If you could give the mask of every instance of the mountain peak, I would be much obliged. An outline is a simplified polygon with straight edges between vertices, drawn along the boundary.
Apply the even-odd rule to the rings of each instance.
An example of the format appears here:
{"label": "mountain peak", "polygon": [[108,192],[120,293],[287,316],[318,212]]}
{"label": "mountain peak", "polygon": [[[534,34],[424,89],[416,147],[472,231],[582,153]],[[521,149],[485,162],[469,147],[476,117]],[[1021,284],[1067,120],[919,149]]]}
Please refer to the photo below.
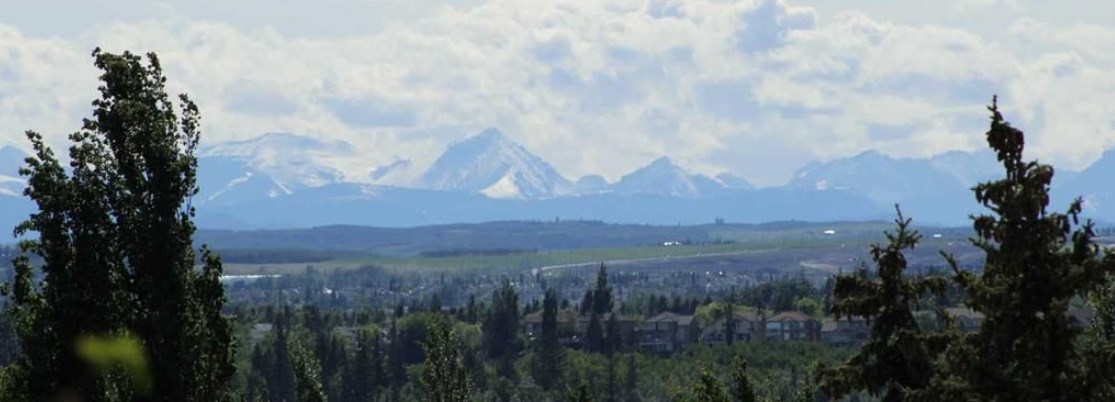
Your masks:
{"label": "mountain peak", "polygon": [[677,165],[668,156],[663,156],[656,159],[649,164],[622,177],[613,188],[619,193],[636,193],[653,194],[691,198],[703,198],[725,187],[718,182],[703,175],[691,175],[684,169]]}
{"label": "mountain peak", "polygon": [[489,128],[449,147],[422,176],[421,182],[430,189],[477,192],[491,196],[496,195],[500,198],[542,198],[558,195],[571,188],[571,184],[550,165],[521,146],[507,138],[497,129]]}
{"label": "mountain peak", "polygon": [[890,160],[895,159],[878,151],[873,149],[867,150],[855,155],[849,159],[860,160]]}
{"label": "mountain peak", "polygon": [[506,137],[503,132],[498,129],[499,128],[489,127],[474,135],[468,138],[469,141],[498,142],[505,141]]}
{"label": "mountain peak", "polygon": [[232,141],[210,145],[203,150],[202,156],[233,156],[253,158],[262,153],[273,153],[296,154],[309,152],[343,154],[352,152],[353,148],[349,143],[338,140],[328,140],[315,137],[284,132],[271,132],[246,140]]}
{"label": "mountain peak", "polygon": [[715,179],[725,187],[732,189],[754,189],[754,185],[746,179],[740,176],[728,172],[724,172],[715,176]]}
{"label": "mountain peak", "polygon": [[349,143],[338,140],[330,140],[284,132],[272,132],[251,139],[214,144],[204,148],[198,155],[204,157],[222,157],[247,163],[251,168],[268,174],[280,183],[291,188],[306,187],[316,187],[337,182],[342,178],[343,174],[333,165],[337,160],[354,154],[354,149]]}

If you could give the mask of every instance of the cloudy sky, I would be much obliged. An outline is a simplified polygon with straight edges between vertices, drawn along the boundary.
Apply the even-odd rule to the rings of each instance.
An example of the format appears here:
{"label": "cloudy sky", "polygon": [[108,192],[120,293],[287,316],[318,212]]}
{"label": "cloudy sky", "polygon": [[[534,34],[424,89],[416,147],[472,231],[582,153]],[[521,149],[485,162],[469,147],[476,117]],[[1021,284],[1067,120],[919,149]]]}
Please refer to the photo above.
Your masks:
{"label": "cloudy sky", "polygon": [[1010,120],[1029,132],[1030,155],[1069,168],[1082,168],[1115,146],[1115,2],[1108,0],[1051,2],[1042,0],[843,1],[821,0],[358,0],[118,1],[0,0],[0,143],[22,144],[22,131],[33,128],[60,142],[88,114],[97,83],[89,54],[93,47],[159,53],[174,91],[188,93],[202,106],[205,142],[252,138],[266,132],[283,131],[349,141],[368,155],[359,170],[401,158],[429,161],[449,144],[487,127],[496,126],[571,177],[597,172],[613,180],[663,154],[700,173],[734,172],[762,185],[781,184],[806,162],[852,155],[871,148],[900,157],[922,157],[954,149],[973,150],[981,146],[987,119],[983,107],[997,92]]}

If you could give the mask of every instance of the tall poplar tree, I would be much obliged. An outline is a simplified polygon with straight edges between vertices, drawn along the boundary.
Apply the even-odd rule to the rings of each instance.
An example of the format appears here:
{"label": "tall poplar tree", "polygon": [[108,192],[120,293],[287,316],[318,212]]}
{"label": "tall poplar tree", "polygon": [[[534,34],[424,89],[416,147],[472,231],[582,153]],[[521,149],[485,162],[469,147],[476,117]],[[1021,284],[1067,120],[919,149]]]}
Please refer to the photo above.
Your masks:
{"label": "tall poplar tree", "polygon": [[[74,353],[74,341],[84,335],[134,334],[144,347],[151,371],[152,392],[134,397],[139,400],[180,401],[214,401],[226,399],[233,371],[230,323],[220,314],[225,299],[219,277],[222,271],[220,259],[202,247],[202,268],[195,269],[193,209],[189,199],[197,193],[195,152],[199,139],[199,109],[185,94],[174,100],[165,92],[166,81],[157,55],[111,54],[97,49],[92,52],[95,66],[101,70],[100,98],[93,101],[93,117],[84,120],[81,130],[70,135],[69,174],[39,133],[27,132],[34,152],[21,172],[29,180],[25,193],[39,208],[14,233],[37,237],[21,243],[22,256],[15,258],[15,276],[9,289],[15,316],[19,318],[23,355],[19,364],[27,394],[37,398],[64,390],[75,393],[90,401],[102,400],[110,390],[127,388],[125,380],[87,371]],[[35,282],[29,254],[42,256],[42,282]]]}
{"label": "tall poplar tree", "polygon": [[460,349],[460,344],[455,333],[449,330],[448,325],[440,318],[430,324],[427,337],[423,344],[425,355],[421,374],[422,400],[429,402],[462,402],[467,401],[471,398],[472,384],[464,365]]}

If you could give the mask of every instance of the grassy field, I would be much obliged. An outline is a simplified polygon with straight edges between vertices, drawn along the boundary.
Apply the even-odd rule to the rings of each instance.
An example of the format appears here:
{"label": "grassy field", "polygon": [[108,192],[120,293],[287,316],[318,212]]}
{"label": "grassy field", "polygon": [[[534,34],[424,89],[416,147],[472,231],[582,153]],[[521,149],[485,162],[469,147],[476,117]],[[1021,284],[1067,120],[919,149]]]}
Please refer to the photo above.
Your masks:
{"label": "grassy field", "polygon": [[809,241],[795,240],[754,241],[745,243],[629,247],[619,248],[597,248],[545,251],[533,253],[485,256],[418,257],[397,258],[373,257],[350,259],[337,259],[318,263],[274,264],[225,264],[226,274],[240,275],[247,274],[299,274],[305,272],[307,266],[312,266],[317,270],[349,269],[369,265],[376,265],[394,272],[406,272],[426,274],[449,273],[471,273],[478,274],[523,271],[558,265],[705,255],[740,253],[763,250],[819,247],[843,244],[851,245],[866,245],[869,240],[851,241],[844,239],[817,238]]}

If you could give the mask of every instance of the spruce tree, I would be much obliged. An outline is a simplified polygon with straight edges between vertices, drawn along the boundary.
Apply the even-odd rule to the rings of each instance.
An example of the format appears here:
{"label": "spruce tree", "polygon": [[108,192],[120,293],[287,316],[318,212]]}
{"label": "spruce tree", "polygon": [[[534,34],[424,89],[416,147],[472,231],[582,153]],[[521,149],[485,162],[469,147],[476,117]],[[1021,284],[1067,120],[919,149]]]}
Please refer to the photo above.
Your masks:
{"label": "spruce tree", "polygon": [[[1083,202],[1075,200],[1064,213],[1048,213],[1049,191],[1054,172],[1052,167],[1023,159],[1024,134],[1005,121],[993,99],[987,141],[1005,170],[1005,178],[979,184],[973,190],[977,201],[989,211],[973,218],[974,244],[984,252],[982,272],[964,271],[953,257],[945,255],[954,275],[951,280],[966,295],[965,305],[985,317],[977,332],[959,335],[950,324],[944,333],[923,333],[912,316],[918,297],[929,290],[940,295],[950,284],[939,277],[915,280],[902,277],[906,264],[902,251],[916,245],[918,237],[900,216],[898,234],[888,235],[889,246],[873,248],[873,257],[879,266],[878,279],[865,276],[839,278],[835,286],[834,311],[840,315],[873,318],[871,340],[845,366],[826,373],[824,389],[837,396],[860,390],[884,395],[886,401],[1097,401],[1110,399],[1115,371],[1115,346],[1097,330],[1086,338],[1068,315],[1069,302],[1104,292],[1110,285],[1109,277],[1115,269],[1115,254],[1100,252],[1091,221],[1079,222]],[[948,325],[948,317],[939,313],[939,319]]]}
{"label": "spruce tree", "polygon": [[544,390],[554,390],[560,382],[561,370],[564,360],[564,354],[559,340],[557,316],[558,312],[557,298],[556,293],[553,289],[548,289],[545,294],[543,305],[541,333],[537,343],[537,361],[538,367],[536,371],[535,380]]}
{"label": "spruce tree", "polygon": [[604,329],[606,334],[602,351],[609,356],[620,351],[623,346],[622,332],[618,321],[617,314],[614,313],[609,315],[609,318]]}
{"label": "spruce tree", "polygon": [[608,283],[608,278],[607,267],[601,262],[598,271],[596,285],[591,295],[592,311],[598,314],[603,314],[611,312],[613,308],[613,303],[612,290]]}
{"label": "spruce tree", "polygon": [[934,360],[940,351],[930,347],[933,343],[930,335],[922,332],[914,316],[920,297],[929,292],[943,292],[947,282],[944,278],[914,279],[906,277],[907,261],[903,251],[915,248],[921,237],[918,232],[910,228],[911,222],[898,209],[895,232],[884,232],[888,241],[887,245],[872,244],[870,254],[877,267],[878,279],[871,279],[863,275],[851,274],[838,276],[834,287],[832,313],[837,318],[871,319],[872,331],[870,337],[857,353],[842,366],[824,371],[823,389],[831,396],[838,398],[863,389],[873,395],[881,395],[883,401],[903,401],[910,390],[927,388],[931,378]]}
{"label": "spruce tree", "polygon": [[584,342],[586,350],[598,353],[604,351],[605,345],[605,339],[604,330],[598,314],[593,311],[590,316],[590,320],[587,328]]}
{"label": "spruce tree", "polygon": [[[113,54],[93,50],[94,65],[101,70],[100,98],[93,101],[93,118],[85,119],[81,130],[71,135],[69,174],[38,133],[27,132],[34,151],[21,173],[29,178],[25,194],[38,205],[38,211],[16,229],[16,235],[34,234],[36,239],[21,243],[22,254],[15,261],[15,276],[10,290],[24,351],[19,367],[26,375],[21,381],[30,395],[45,396],[66,389],[94,402],[103,399],[106,389],[127,389],[122,384],[89,372],[74,354],[74,339],[85,334],[113,335],[130,332],[140,339],[150,365],[153,391],[137,399],[165,401],[215,401],[227,399],[233,370],[231,327],[220,311],[225,299],[219,279],[222,270],[220,260],[203,246],[200,269],[195,269],[193,209],[189,200],[197,193],[195,152],[199,139],[199,108],[184,94],[175,103],[165,90],[166,82],[159,59],[152,53],[144,59],[131,53]],[[35,283],[28,253],[42,256],[42,282]]]}
{"label": "spruce tree", "polygon": [[948,360],[953,378],[942,382],[950,394],[987,401],[1077,401],[1089,399],[1095,392],[1095,370],[1111,366],[1113,362],[1095,362],[1100,366],[1088,367],[1090,360],[1081,356],[1078,339],[1082,329],[1075,326],[1068,315],[1069,302],[1106,288],[1109,276],[1115,269],[1115,259],[1111,254],[1101,255],[1091,221],[1081,223],[1082,199],[1073,201],[1065,213],[1048,212],[1049,191],[1054,174],[1052,166],[1023,160],[1024,133],[1005,122],[995,99],[990,107],[991,126],[985,137],[1006,172],[1002,179],[978,184],[974,189],[976,200],[989,211],[973,218],[974,244],[986,254],[983,269],[979,274],[962,270],[954,259],[948,259],[966,296],[965,305],[985,316],[979,331],[964,337],[951,348]]}
{"label": "spruce tree", "polygon": [[489,357],[498,359],[507,358],[519,351],[518,335],[520,331],[519,318],[520,320],[518,295],[509,281],[504,281],[504,285],[492,292],[492,304],[489,313],[482,326],[484,346]]}

